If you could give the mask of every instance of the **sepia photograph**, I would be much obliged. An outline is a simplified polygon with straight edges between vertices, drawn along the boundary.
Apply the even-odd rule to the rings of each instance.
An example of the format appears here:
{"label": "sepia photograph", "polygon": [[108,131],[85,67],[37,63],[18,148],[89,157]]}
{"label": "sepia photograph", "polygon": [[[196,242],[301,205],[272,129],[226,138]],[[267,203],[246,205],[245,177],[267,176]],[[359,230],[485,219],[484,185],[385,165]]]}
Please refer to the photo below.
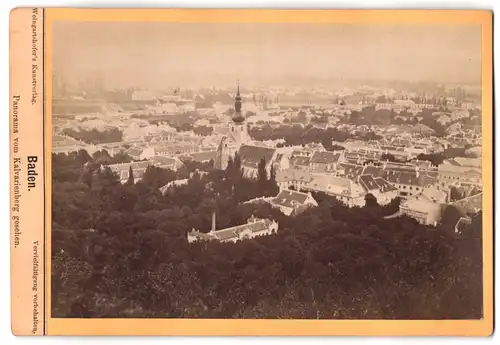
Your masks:
{"label": "sepia photograph", "polygon": [[63,20],[51,23],[51,122],[50,318],[128,318],[377,320],[478,320],[483,318],[482,131],[482,28],[480,24],[446,23],[316,23],[83,21]]}

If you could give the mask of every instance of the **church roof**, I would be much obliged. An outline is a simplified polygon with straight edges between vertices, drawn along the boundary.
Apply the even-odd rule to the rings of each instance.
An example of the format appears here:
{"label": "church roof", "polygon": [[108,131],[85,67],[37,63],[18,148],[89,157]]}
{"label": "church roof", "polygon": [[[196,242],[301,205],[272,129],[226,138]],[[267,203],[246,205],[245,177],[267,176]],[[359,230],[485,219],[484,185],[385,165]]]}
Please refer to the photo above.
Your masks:
{"label": "church roof", "polygon": [[266,161],[266,165],[270,163],[275,153],[275,149],[264,147],[246,145],[242,145],[238,152],[241,159],[242,165],[248,166],[250,167],[257,168],[259,163],[262,158]]}

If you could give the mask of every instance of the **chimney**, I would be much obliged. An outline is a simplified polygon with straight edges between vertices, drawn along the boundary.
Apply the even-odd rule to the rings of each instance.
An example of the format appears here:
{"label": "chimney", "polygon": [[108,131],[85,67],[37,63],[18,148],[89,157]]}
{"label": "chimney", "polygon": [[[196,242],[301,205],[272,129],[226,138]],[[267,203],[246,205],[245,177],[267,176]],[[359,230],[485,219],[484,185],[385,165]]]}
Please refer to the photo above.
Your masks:
{"label": "chimney", "polygon": [[216,214],[214,210],[212,213],[212,225],[211,232],[214,232],[216,229]]}

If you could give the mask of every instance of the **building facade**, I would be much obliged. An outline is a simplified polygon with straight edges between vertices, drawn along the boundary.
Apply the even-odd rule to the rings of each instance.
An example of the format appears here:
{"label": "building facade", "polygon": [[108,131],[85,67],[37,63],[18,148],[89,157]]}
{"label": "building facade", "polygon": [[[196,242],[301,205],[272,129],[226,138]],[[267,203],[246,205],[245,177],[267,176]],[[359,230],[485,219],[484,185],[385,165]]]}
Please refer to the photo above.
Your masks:
{"label": "building facade", "polygon": [[204,233],[194,229],[187,234],[187,239],[189,243],[204,241],[218,241],[224,243],[234,243],[238,241],[255,238],[261,236],[265,236],[278,233],[279,225],[276,221],[268,219],[260,219],[253,216],[246,221],[248,223],[220,230],[215,230],[215,214],[212,217],[212,227],[209,233]]}

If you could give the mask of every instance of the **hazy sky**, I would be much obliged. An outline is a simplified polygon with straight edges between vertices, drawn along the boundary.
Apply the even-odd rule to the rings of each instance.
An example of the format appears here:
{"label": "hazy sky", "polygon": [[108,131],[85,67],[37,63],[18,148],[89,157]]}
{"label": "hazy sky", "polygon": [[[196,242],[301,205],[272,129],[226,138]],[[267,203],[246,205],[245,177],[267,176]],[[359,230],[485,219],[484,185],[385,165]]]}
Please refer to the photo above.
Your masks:
{"label": "hazy sky", "polygon": [[226,74],[240,78],[250,77],[297,76],[344,79],[396,79],[412,81],[429,80],[440,82],[479,82],[481,70],[481,26],[451,25],[408,25],[298,24],[141,23],[58,22],[54,24],[54,69],[65,75],[78,73],[84,75],[90,72],[103,73],[107,81],[113,84],[159,84],[158,79],[185,75],[198,76],[202,81],[204,76],[212,74]]}

